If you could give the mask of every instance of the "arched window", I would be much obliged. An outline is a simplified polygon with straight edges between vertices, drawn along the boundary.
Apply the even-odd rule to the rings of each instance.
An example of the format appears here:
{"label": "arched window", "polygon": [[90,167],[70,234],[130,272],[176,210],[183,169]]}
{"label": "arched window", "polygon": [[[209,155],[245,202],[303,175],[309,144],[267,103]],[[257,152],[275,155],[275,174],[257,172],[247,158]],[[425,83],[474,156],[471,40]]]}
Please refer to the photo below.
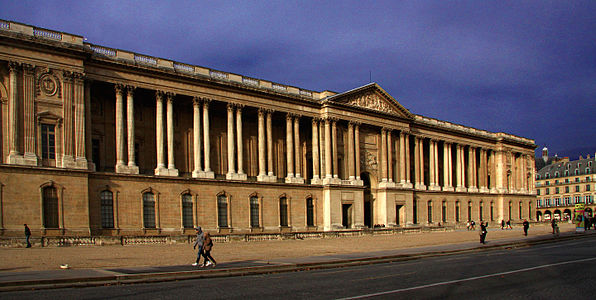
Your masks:
{"label": "arched window", "polygon": [[579,175],[579,170],[577,169],[575,169],[574,173],[575,175]]}
{"label": "arched window", "polygon": [[259,200],[257,196],[251,196],[250,199],[250,221],[251,227],[256,228],[260,227],[260,223]]}
{"label": "arched window", "polygon": [[472,203],[470,200],[468,203],[468,221],[472,220],[471,219],[472,209]]}
{"label": "arched window", "polygon": [[446,201],[443,201],[442,204],[442,209],[441,213],[442,217],[442,222],[446,222],[447,214],[447,205]]}
{"label": "arched window", "polygon": [[225,194],[221,194],[217,196],[218,221],[218,226],[221,227],[228,227],[228,199],[226,195]]}
{"label": "arched window", "polygon": [[186,228],[192,228],[193,226],[193,202],[192,195],[188,193],[186,193],[182,195],[182,219],[183,227]]}
{"label": "arched window", "polygon": [[559,177],[559,173],[557,170],[555,173],[555,177]]}
{"label": "arched window", "polygon": [[287,198],[285,197],[281,197],[279,200],[279,212],[280,222],[280,226],[288,226],[288,205]]}
{"label": "arched window", "polygon": [[310,197],[306,199],[307,217],[307,226],[314,226],[314,203],[312,198]]}
{"label": "arched window", "polygon": [[144,192],[142,198],[143,196],[143,215],[144,227],[147,228],[156,228],[155,215],[155,198],[153,193],[151,192]]}
{"label": "arched window", "polygon": [[42,192],[43,196],[43,214],[44,228],[59,228],[58,198],[56,188],[52,186],[48,186],[43,188]]}
{"label": "arched window", "polygon": [[427,211],[428,223],[432,223],[433,219],[432,212],[432,201],[428,201],[427,206]]}
{"label": "arched window", "polygon": [[480,221],[483,221],[483,203],[484,202],[480,201],[479,206],[479,217]]}
{"label": "arched window", "polygon": [[569,176],[569,170],[565,170],[564,172],[564,176]]}
{"label": "arched window", "polygon": [[101,220],[102,228],[114,228],[114,219],[113,198],[113,194],[110,190],[105,190],[100,193],[101,205]]}
{"label": "arched window", "polygon": [[536,176],[536,180],[540,180],[541,178],[540,174],[537,174]]}
{"label": "arched window", "polygon": [[459,201],[456,201],[455,214],[456,222],[460,222],[460,205]]}

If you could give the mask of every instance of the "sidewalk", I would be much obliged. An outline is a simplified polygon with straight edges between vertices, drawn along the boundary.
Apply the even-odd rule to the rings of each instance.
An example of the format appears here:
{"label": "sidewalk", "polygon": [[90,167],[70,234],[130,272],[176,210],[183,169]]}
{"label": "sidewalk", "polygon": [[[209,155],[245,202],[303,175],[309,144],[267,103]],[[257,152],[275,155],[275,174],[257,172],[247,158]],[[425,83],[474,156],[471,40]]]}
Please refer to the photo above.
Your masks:
{"label": "sidewalk", "polygon": [[[22,249],[0,249],[0,291],[40,288],[52,288],[76,286],[94,286],[108,284],[161,281],[211,277],[234,276],[356,265],[413,259],[422,257],[503,247],[514,247],[555,241],[549,226],[533,226],[528,237],[523,236],[521,228],[510,230],[502,230],[498,228],[489,228],[486,246],[478,243],[478,232],[462,230],[451,232],[439,232],[378,236],[366,236],[343,238],[281,241],[220,243],[214,247],[214,257],[219,260],[216,268],[197,268],[190,265],[194,260],[192,245],[150,245]],[[580,238],[594,236],[596,232],[590,231],[583,235],[575,234],[571,224],[561,224],[562,233],[558,239]],[[138,252],[151,253],[150,257],[161,256],[161,260],[144,259],[145,264],[136,264]],[[37,268],[27,265],[28,260],[22,257],[36,256],[33,250],[43,255],[31,259],[46,262]],[[57,267],[62,263],[69,263],[73,268],[64,270]],[[185,256],[175,259],[171,259],[181,250]],[[60,259],[52,259],[51,255],[59,254]],[[122,257],[122,253],[128,253],[128,257]],[[102,260],[97,260],[96,256],[103,256]],[[22,267],[13,267],[20,263]],[[45,268],[53,264],[54,268]]]}

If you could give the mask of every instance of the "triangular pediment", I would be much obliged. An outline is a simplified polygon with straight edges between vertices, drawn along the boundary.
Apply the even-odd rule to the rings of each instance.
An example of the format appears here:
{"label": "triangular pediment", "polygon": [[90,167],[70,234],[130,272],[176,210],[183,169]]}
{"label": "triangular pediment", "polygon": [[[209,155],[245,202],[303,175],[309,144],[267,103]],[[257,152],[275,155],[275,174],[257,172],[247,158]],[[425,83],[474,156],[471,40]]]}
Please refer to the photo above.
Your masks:
{"label": "triangular pediment", "polygon": [[372,110],[401,117],[407,119],[412,119],[413,115],[390,95],[385,91],[376,83],[372,83],[343,93],[341,93],[328,98],[328,101],[360,108],[368,110]]}

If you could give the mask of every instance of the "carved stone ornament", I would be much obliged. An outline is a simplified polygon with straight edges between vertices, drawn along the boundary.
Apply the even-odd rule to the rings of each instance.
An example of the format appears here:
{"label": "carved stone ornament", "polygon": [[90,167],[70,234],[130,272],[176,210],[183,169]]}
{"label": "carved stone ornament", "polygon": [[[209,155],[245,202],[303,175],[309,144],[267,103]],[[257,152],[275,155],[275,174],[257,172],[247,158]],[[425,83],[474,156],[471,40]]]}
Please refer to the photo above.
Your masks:
{"label": "carved stone ornament", "polygon": [[399,112],[394,109],[382,96],[376,93],[368,93],[363,95],[359,95],[355,97],[349,98],[346,103],[352,105],[370,109],[387,113],[394,114],[399,114]]}
{"label": "carved stone ornament", "polygon": [[59,98],[60,94],[60,87],[58,79],[53,75],[49,73],[45,73],[40,76],[38,82],[38,96],[42,93],[46,96],[52,97],[58,95]]}
{"label": "carved stone ornament", "polygon": [[377,157],[374,154],[367,150],[365,150],[361,152],[361,163],[363,163],[363,169],[367,170],[371,172],[376,171],[378,167]]}

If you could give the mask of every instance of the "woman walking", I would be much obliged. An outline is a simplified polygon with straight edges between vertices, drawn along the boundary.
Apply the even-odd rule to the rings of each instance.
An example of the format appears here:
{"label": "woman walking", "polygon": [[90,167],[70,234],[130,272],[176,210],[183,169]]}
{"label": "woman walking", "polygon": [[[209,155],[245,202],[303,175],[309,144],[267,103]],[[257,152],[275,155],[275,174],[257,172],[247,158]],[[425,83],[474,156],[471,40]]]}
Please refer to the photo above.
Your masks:
{"label": "woman walking", "polygon": [[215,267],[216,266],[216,262],[214,258],[212,257],[210,253],[212,249],[213,244],[213,240],[208,232],[206,232],[204,236],[204,242],[203,255],[206,268],[207,266],[211,266]]}

